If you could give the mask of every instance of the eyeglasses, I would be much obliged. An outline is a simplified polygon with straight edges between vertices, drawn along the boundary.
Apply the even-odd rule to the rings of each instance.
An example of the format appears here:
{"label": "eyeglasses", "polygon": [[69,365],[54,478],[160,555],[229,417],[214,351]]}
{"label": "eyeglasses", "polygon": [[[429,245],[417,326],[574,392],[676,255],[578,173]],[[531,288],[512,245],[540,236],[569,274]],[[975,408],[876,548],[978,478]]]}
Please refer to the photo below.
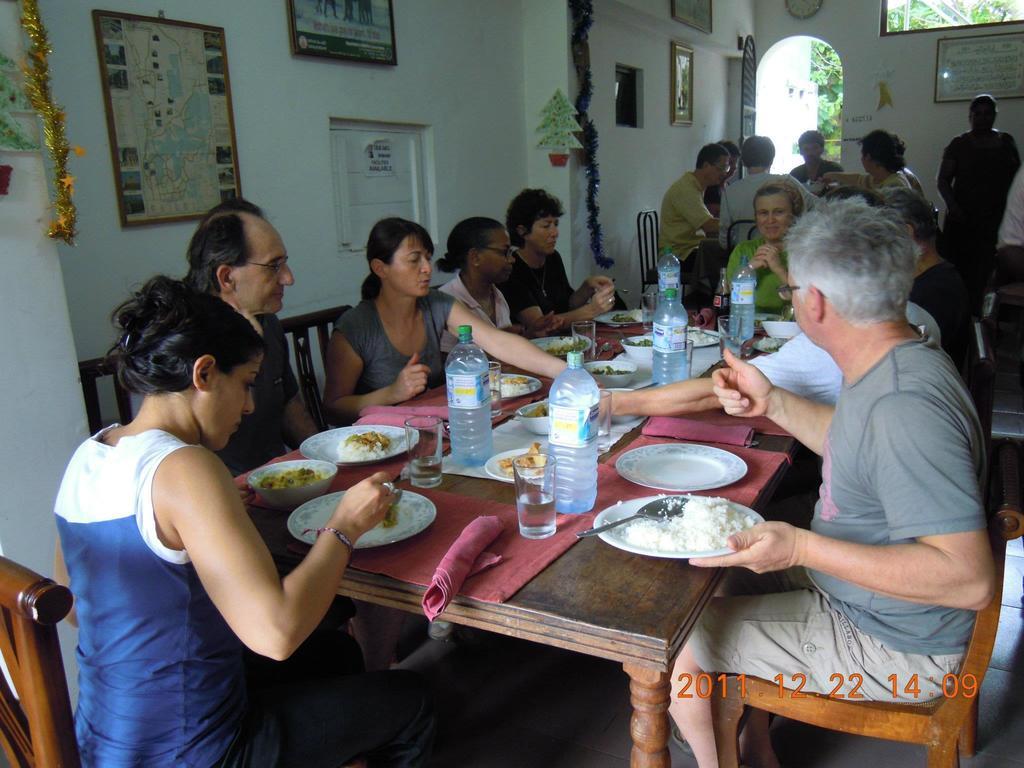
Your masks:
{"label": "eyeglasses", "polygon": [[269,263],[263,263],[248,261],[245,264],[263,267],[272,270],[275,275],[280,273],[283,268],[287,266],[288,258],[284,257],[285,258],[277,259]]}
{"label": "eyeglasses", "polygon": [[493,246],[483,246],[478,250],[489,250],[500,254],[506,258],[513,258],[519,249],[515,246],[510,245],[506,248],[504,248]]}
{"label": "eyeglasses", "polygon": [[785,301],[791,301],[794,291],[798,290],[801,287],[796,285],[782,284],[777,289],[778,296]]}

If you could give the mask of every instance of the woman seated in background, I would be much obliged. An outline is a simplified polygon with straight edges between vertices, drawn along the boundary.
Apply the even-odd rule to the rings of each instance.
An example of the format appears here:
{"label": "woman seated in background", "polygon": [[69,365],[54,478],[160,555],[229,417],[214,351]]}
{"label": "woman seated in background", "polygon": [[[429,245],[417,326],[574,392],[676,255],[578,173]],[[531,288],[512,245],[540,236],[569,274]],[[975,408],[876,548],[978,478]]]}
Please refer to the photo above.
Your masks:
{"label": "woman seated in background", "polygon": [[551,321],[548,331],[569,329],[574,320],[589,320],[615,308],[614,282],[608,277],[595,275],[586,278],[579,289],[574,290],[569,282],[561,256],[555,248],[559,234],[558,220],[564,214],[560,201],[541,189],[524,189],[510,203],[506,218],[506,226],[513,245],[518,247],[512,273],[507,282],[500,286],[508,301],[513,319],[530,329],[548,315]]}
{"label": "woman seated in background", "polygon": [[755,307],[758,312],[777,312],[788,306],[789,302],[780,297],[779,287],[788,284],[788,264],[783,241],[793,222],[803,211],[803,197],[793,184],[784,181],[772,180],[761,186],[755,194],[754,201],[755,220],[760,237],[740,243],[731,253],[727,266],[727,274],[730,284],[738,271],[743,257],[757,270],[757,286],[755,294]]}
{"label": "woman seated in background", "polygon": [[[356,540],[380,521],[394,497],[381,472],[348,489],[303,561],[282,579],[265,545],[246,512],[228,470],[216,455],[254,405],[251,389],[262,361],[264,342],[247,320],[216,296],[199,293],[168,277],[155,277],[114,312],[121,339],[113,354],[120,383],[144,399],[133,422],[108,428],[82,443],[68,464],[55,505],[59,535],[55,571],[74,593],[78,626],[79,694],[75,723],[83,765],[339,766],[362,754],[381,766],[421,766],[427,763],[434,727],[429,697],[416,676],[407,672],[364,673],[358,647],[344,631],[331,632],[331,642],[313,650],[305,642],[333,601]],[[257,654],[284,661],[269,687],[258,687],[250,673]]]}
{"label": "woman seated in background", "polygon": [[894,134],[879,129],[872,131],[860,140],[862,152],[861,162],[866,174],[832,172],[824,174],[823,178],[828,184],[851,185],[859,186],[869,189],[880,189],[888,187],[911,187],[909,180],[901,171],[905,168],[905,144]]}
{"label": "woman seated in background", "polygon": [[[438,268],[446,272],[458,270],[458,274],[439,289],[459,300],[469,309],[501,330],[519,334],[522,327],[511,322],[509,307],[503,293],[495,286],[506,281],[511,273],[515,250],[503,225],[494,219],[483,217],[473,217],[459,222],[453,229],[447,241],[447,252],[437,263]],[[457,338],[445,329],[441,342],[441,352],[446,354],[457,344]]]}
{"label": "woman seated in background", "polygon": [[450,295],[431,289],[433,242],[423,226],[400,218],[387,218],[376,223],[369,235],[366,252],[371,272],[362,284],[362,302],[341,317],[333,332],[328,350],[324,403],[328,418],[337,423],[353,422],[367,405],[391,405],[403,402],[444,381],[440,344],[445,329],[456,336],[459,325],[472,325],[474,341],[491,356],[537,374],[554,378],[566,365],[520,336],[500,330]]}

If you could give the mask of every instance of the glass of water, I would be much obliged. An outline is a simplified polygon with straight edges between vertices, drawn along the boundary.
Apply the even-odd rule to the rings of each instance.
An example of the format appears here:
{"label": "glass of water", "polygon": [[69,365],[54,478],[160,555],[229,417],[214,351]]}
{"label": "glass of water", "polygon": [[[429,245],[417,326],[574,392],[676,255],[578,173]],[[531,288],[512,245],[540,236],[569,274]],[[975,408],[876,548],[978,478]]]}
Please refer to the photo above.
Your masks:
{"label": "glass of water", "polygon": [[615,441],[611,431],[611,418],[613,411],[613,393],[606,389],[602,389],[599,394],[598,427],[598,431],[597,446],[599,453],[604,453],[610,449]]}
{"label": "glass of water", "polygon": [[653,320],[657,309],[658,293],[658,286],[647,286],[641,297],[641,304],[643,328],[645,333],[650,333],[653,328]]}
{"label": "glass of water", "polygon": [[411,483],[414,487],[431,488],[440,485],[442,477],[442,419],[436,416],[415,416],[404,420],[407,441]]}
{"label": "glass of water", "polygon": [[489,361],[489,382],[491,405],[491,412],[492,418],[500,416],[502,412],[501,380],[502,376],[501,363],[497,361]]}
{"label": "glass of water", "polygon": [[573,340],[580,338],[585,339],[588,345],[584,350],[584,359],[588,361],[594,360],[596,356],[596,323],[592,320],[578,320],[571,323],[571,331]]}
{"label": "glass of water", "polygon": [[540,539],[552,536],[556,531],[556,514],[554,497],[556,473],[556,463],[554,455],[542,454],[519,456],[512,461],[520,535],[527,539]]}
{"label": "glass of water", "polygon": [[743,352],[744,330],[741,317],[718,317],[718,325],[720,345],[720,351],[724,358],[724,352],[726,348],[737,357],[743,357]]}

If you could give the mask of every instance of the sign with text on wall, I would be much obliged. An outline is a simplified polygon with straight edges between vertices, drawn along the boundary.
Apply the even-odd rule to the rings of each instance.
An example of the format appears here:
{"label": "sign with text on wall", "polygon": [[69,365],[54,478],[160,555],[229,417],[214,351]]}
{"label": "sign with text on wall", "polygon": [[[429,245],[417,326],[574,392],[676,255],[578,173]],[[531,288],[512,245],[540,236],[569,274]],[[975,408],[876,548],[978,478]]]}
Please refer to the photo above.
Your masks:
{"label": "sign with text on wall", "polygon": [[365,151],[366,165],[364,169],[364,174],[371,177],[388,176],[394,176],[392,145],[390,139],[378,139],[367,145]]}
{"label": "sign with text on wall", "polygon": [[939,39],[937,43],[935,92],[934,101],[939,102],[972,100],[978,93],[988,93],[997,98],[1024,98],[1024,33],[1006,34]]}

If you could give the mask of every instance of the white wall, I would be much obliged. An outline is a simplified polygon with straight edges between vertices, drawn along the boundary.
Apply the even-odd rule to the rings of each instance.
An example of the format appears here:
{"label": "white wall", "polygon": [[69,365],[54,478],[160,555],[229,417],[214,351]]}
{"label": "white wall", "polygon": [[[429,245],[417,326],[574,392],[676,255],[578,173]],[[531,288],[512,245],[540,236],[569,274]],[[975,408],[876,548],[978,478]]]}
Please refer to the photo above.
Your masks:
{"label": "white wall", "polygon": [[[394,3],[398,67],[387,67],[292,56],[289,51],[285,5],[279,0],[179,0],[171,5],[160,0],[139,0],[119,6],[132,13],[154,16],[163,8],[170,18],[225,27],[243,195],[262,206],[283,235],[298,282],[286,294],[284,315],[355,301],[366,266],[360,258],[340,258],[335,248],[334,202],[329,159],[329,120],[334,117],[427,124],[431,128],[437,195],[438,252],[455,222],[470,215],[489,215],[503,220],[508,199],[528,182],[524,131],[523,15],[520,3],[497,0],[454,0]],[[60,249],[78,357],[89,358],[104,352],[112,336],[107,316],[129,287],[155,273],[184,274],[184,250],[195,223],[187,222],[122,229],[119,224],[90,10],[93,4],[45,0],[39,2],[54,50],[51,60],[55,96],[67,108],[69,140],[88,149],[87,157],[74,160],[80,215],[78,247]],[[565,83],[564,70],[552,80]]]}
{"label": "white wall", "polygon": [[[735,38],[753,32],[752,0],[715,0],[712,36],[671,19],[669,0],[597,0],[589,42],[595,92],[590,109],[599,135],[598,161],[601,177],[599,200],[606,253],[617,261],[610,273],[621,287],[628,288],[627,303],[637,305],[640,275],[636,239],[636,213],[643,208],[659,209],[664,191],[684,172],[692,169],[701,145],[726,137],[728,125],[738,126],[739,92],[729,87],[729,58],[739,56]],[[670,40],[678,40],[694,48],[694,121],[692,126],[670,125]],[[614,93],[616,63],[643,70],[643,128],[615,126]],[[578,226],[574,232],[575,279],[597,271],[592,259],[587,230]],[[582,173],[576,181],[580,189],[586,189]],[[585,223],[585,209],[580,208],[580,220]]]}
{"label": "white wall", "polygon": [[[44,165],[41,153],[0,153],[0,163],[13,166],[9,195],[0,199],[0,247],[7,276],[0,283],[0,358],[5,362],[0,370],[0,438],[0,481],[4,490],[4,502],[0,509],[0,553],[44,575],[51,577],[55,537],[53,505],[66,462],[86,433],[86,422],[57,249],[45,232],[51,218]],[[0,49],[16,61],[24,56],[18,20],[18,4],[0,2]],[[74,633],[63,628],[65,664],[75,695]]]}
{"label": "white wall", "polygon": [[[844,68],[844,127],[843,164],[846,169],[860,171],[860,151],[856,139],[877,128],[895,132],[907,143],[907,163],[921,179],[932,202],[942,207],[934,182],[944,146],[956,135],[967,130],[967,102],[933,103],[936,48],[938,38],[978,34],[978,30],[945,30],[881,37],[879,33],[879,3],[862,2],[825,2],[819,12],[808,20],[800,21],[782,12],[757,14],[755,39],[761,56],[776,42],[791,35],[811,35],[825,40],[837,50]],[[1018,142],[1023,140],[1024,100],[1007,99],[1000,102],[997,127],[1014,134]],[[876,82],[887,78],[893,95],[894,106],[879,109]],[[1022,26],[1018,24],[992,29],[992,32],[1021,32]]]}

